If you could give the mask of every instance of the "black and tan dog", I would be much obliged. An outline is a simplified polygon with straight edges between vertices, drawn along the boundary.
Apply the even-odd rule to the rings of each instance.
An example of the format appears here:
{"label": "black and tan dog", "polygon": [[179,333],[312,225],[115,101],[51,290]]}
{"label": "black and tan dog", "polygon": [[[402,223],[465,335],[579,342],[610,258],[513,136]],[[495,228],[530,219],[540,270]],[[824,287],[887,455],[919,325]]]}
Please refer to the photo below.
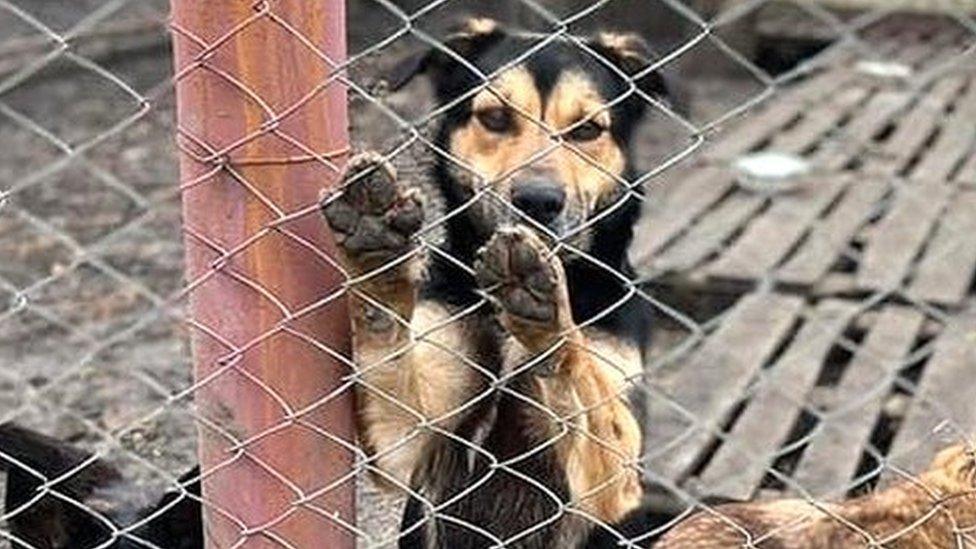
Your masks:
{"label": "black and tan dog", "polygon": [[927,549],[975,547],[976,541],[976,456],[970,446],[961,444],[941,451],[927,470],[909,480],[905,480],[883,490],[845,501],[815,505],[809,501],[793,499],[720,505],[698,513],[669,531],[655,547],[662,549],[719,549],[741,547],[818,549],[884,547],[895,549]]}
{"label": "black and tan dog", "polygon": [[[434,141],[441,154],[426,182],[399,180],[392,167],[374,154],[359,155],[349,163],[342,193],[323,199],[323,210],[355,281],[351,305],[355,353],[362,380],[358,396],[362,440],[383,478],[417,490],[403,517],[403,547],[575,547],[584,543],[594,520],[614,524],[638,505],[642,494],[638,464],[642,433],[629,405],[629,382],[641,373],[641,348],[648,336],[650,305],[626,289],[632,271],[626,257],[640,205],[629,142],[649,102],[667,94],[662,77],[645,69],[649,64],[644,43],[635,36],[604,34],[577,42],[567,37],[542,44],[537,37],[507,31],[491,20],[475,19],[445,42],[449,52],[435,49],[403,64],[395,88],[422,72],[432,79],[440,104],[449,106]],[[423,227],[444,222],[447,236],[426,254],[418,244]],[[485,294],[497,307],[484,307]]]}

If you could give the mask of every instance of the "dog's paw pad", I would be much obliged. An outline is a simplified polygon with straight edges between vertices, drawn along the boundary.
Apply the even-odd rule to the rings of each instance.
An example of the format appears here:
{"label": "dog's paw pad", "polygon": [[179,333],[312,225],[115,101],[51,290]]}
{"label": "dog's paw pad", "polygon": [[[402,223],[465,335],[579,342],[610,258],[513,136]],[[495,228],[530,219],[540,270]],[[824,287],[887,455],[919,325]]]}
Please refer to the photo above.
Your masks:
{"label": "dog's paw pad", "polygon": [[405,190],[398,184],[394,168],[377,153],[363,153],[351,159],[342,178],[340,194],[327,196],[321,201],[321,209],[340,246],[350,259],[368,262],[375,265],[395,258],[409,251],[412,246],[412,238],[421,228],[424,217],[420,196],[416,190]]}
{"label": "dog's paw pad", "polygon": [[559,316],[560,298],[558,291],[561,279],[560,266],[542,240],[529,229],[520,227],[498,231],[479,253],[475,268],[480,287],[490,295],[505,314],[520,320],[546,324],[556,322]]}

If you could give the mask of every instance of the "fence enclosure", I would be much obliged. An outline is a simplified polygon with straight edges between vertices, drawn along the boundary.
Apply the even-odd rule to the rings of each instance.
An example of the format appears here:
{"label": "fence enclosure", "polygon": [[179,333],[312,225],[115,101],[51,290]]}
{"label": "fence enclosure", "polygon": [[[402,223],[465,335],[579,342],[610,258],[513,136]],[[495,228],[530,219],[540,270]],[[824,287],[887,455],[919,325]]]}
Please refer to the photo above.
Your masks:
{"label": "fence enclosure", "polygon": [[[652,43],[650,63],[639,74],[660,70],[671,80],[674,103],[643,96],[649,115],[632,137],[636,178],[610,177],[623,195],[645,191],[630,257],[635,274],[577,254],[655,311],[642,373],[624,379],[627,394],[639,394],[645,450],[628,469],[640,472],[646,498],[668,512],[731,518],[706,498],[717,496],[752,501],[797,497],[866,547],[907,544],[934,528],[930,516],[955,518],[939,495],[920,503],[925,515],[895,531],[873,530],[822,504],[916,482],[940,447],[971,442],[976,429],[976,407],[970,406],[976,354],[973,302],[976,274],[976,126],[976,23],[971,2],[784,1],[513,0],[495,5],[463,0],[169,0],[88,0],[57,7],[22,0],[0,0],[0,423],[22,424],[95,454],[67,472],[44,473],[19,463],[38,484],[25,506],[0,508],[0,549],[31,547],[12,527],[42,501],[58,500],[104,523],[109,539],[156,547],[138,536],[146,523],[165,523],[168,508],[147,517],[106,511],[171,490],[202,507],[209,547],[396,547],[407,485],[376,485],[377,456],[356,441],[354,395],[373,368],[352,356],[346,299],[362,280],[345,271],[319,207],[320,193],[334,190],[349,156],[360,149],[377,149],[398,167],[401,179],[428,177],[435,161],[464,172],[471,164],[431,137],[449,110],[420,79],[401,90],[389,90],[389,73],[421,49],[433,49],[472,69],[446,42],[450,22],[481,6],[506,23],[527,27],[538,40],[513,60],[529,61],[550,43],[568,43],[603,65],[607,61],[576,37],[601,29],[637,30]],[[417,242],[425,255],[473,270],[436,236],[451,219],[470,214],[480,200],[518,211],[506,192],[486,184],[453,211],[430,210]],[[127,495],[86,499],[65,490],[97,457],[118,468]],[[542,120],[520,113],[552,146],[509,172],[515,172],[556,151],[574,150],[583,165],[606,169]],[[437,345],[437,330],[491,310],[484,300],[451,311],[433,331],[408,327],[409,346]],[[771,184],[742,163],[799,163],[801,173]],[[976,545],[971,524],[959,522],[935,532],[961,546]],[[432,516],[474,533],[483,529],[425,501]],[[202,496],[177,479],[199,460]],[[555,518],[590,517],[576,501],[560,501]],[[626,547],[642,546],[651,532],[625,536],[608,526],[608,535]],[[760,543],[790,530],[784,525],[742,536],[741,542]],[[413,433],[445,433],[442,424],[424,420]],[[505,391],[509,376],[486,376],[491,390]],[[499,74],[483,74],[479,91],[497,85]],[[634,93],[634,77],[617,74],[628,90],[615,104]],[[555,234],[560,249],[575,250],[576,240]],[[0,446],[0,463],[13,463],[12,449]],[[484,376],[485,368],[466,357],[459,361]],[[444,415],[472,408],[481,393]],[[614,313],[617,303],[578,324]],[[519,535],[545,531],[542,520]],[[598,222],[584,218],[573,235]]]}

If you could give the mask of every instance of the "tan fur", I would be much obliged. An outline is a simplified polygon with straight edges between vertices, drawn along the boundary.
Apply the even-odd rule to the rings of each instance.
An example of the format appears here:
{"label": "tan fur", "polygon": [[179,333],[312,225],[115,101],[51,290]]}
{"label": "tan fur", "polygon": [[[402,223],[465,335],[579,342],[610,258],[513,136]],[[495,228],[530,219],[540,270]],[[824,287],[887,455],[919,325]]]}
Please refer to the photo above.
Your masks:
{"label": "tan fur", "polygon": [[598,201],[619,184],[613,178],[622,174],[625,166],[624,154],[607,130],[596,140],[559,145],[554,136],[581,121],[591,119],[609,129],[611,120],[605,104],[610,98],[603,98],[588,77],[581,73],[567,73],[560,78],[547,101],[543,113],[543,100],[531,76],[524,67],[515,67],[504,72],[487,88],[474,96],[472,109],[476,113],[496,108],[511,109],[515,114],[515,128],[512,133],[501,134],[488,131],[475,116],[451,136],[451,152],[482,181],[491,183],[498,193],[506,196],[513,177],[525,169],[542,172],[565,186],[569,207],[592,213]]}
{"label": "tan fur", "polygon": [[[409,330],[399,328],[379,334],[356,331],[354,344],[357,363],[364,370],[362,376],[365,383],[358,386],[358,399],[360,436],[369,454],[378,456],[376,465],[398,482],[408,485],[420,451],[429,435],[429,429],[417,426],[421,421],[436,420],[434,427],[449,430],[454,427],[457,416],[451,414],[472,396],[477,374],[473,368],[465,364],[465,358],[471,359],[471,339],[466,332],[463,321],[445,322],[450,313],[434,302],[421,302],[413,313]],[[421,338],[415,338],[410,334],[420,334]]]}
{"label": "tan fur", "polygon": [[525,165],[545,144],[545,133],[531,124],[529,117],[541,118],[542,99],[528,71],[522,67],[515,67],[504,72],[486,89],[478,93],[472,100],[472,111],[478,113],[493,109],[512,109],[516,114],[514,131],[510,134],[494,133],[485,128],[475,115],[465,125],[457,129],[450,138],[451,152],[483,182],[489,182],[500,192],[506,192],[511,182],[509,176],[519,167]]}
{"label": "tan fur", "polygon": [[[619,520],[638,505],[642,493],[637,465],[641,444],[641,431],[628,406],[625,397],[626,385],[618,367],[607,365],[594,357],[593,345],[583,337],[577,337],[559,350],[555,375],[535,378],[533,399],[549,413],[533,414],[535,424],[531,433],[533,439],[541,441],[555,440],[556,458],[564,464],[570,491],[570,504],[602,521],[613,522]],[[509,353],[509,363],[520,364],[530,356],[523,349]]]}
{"label": "tan fur", "polygon": [[[561,423],[544,414],[534,429],[533,438],[540,440],[558,438],[557,455],[567,472],[572,503],[578,508],[604,521],[612,522],[620,519],[638,505],[641,495],[637,460],[641,449],[642,433],[626,401],[626,394],[643,368],[638,350],[623,343],[613,336],[593,330],[587,330],[584,335],[565,345],[566,351],[560,353],[555,376],[537,378],[535,400],[567,423]],[[522,364],[531,357],[522,346],[512,340],[506,355],[508,364]]]}
{"label": "tan fur", "polygon": [[[613,140],[609,131],[605,131],[600,137],[592,141],[573,143],[571,147],[562,147],[556,153],[555,166],[560,179],[570,187],[569,195],[577,197],[584,205],[586,212],[593,212],[597,207],[598,201],[611,194],[621,184],[613,177],[622,175],[625,165],[624,152]],[[581,73],[570,72],[563,75],[557,83],[550,98],[545,118],[550,125],[559,130],[564,130],[582,120],[591,119],[605,128],[610,128],[611,118],[606,106],[608,101],[614,99],[602,97],[588,77]]]}
{"label": "tan fur", "polygon": [[463,33],[473,35],[485,35],[490,34],[498,29],[498,22],[490,18],[480,17],[476,18],[472,18],[466,21],[465,27],[462,31]]}
{"label": "tan fur", "polygon": [[571,505],[602,520],[612,522],[620,519],[639,504],[642,492],[636,463],[641,448],[641,432],[625,401],[622,388],[609,369],[595,361],[587,350],[585,338],[578,338],[560,350],[559,363],[555,375],[535,378],[533,399],[559,419],[546,414],[534,414],[533,438],[542,441],[554,440],[557,458],[564,466],[570,490]]}
{"label": "tan fur", "polygon": [[[542,440],[557,438],[557,458],[565,464],[573,505],[603,521],[613,522],[620,519],[639,504],[641,492],[637,462],[641,446],[641,431],[626,402],[627,379],[640,370],[639,354],[606,335],[595,336],[591,341],[581,335],[561,351],[556,376],[536,378],[534,399],[566,423],[555,421],[546,413],[535,430],[535,439]],[[379,456],[376,465],[399,482],[407,483],[428,435],[424,429],[416,430],[420,420],[414,412],[426,419],[444,418],[435,425],[449,431],[454,425],[450,414],[473,396],[479,374],[458,356],[473,356],[468,334],[461,323],[454,321],[446,324],[411,347],[407,355],[374,368],[369,366],[389,357],[395,347],[381,344],[373,337],[368,345],[357,345],[357,362],[367,368],[362,377],[367,385],[359,391],[361,436],[369,453]],[[448,312],[434,303],[421,302],[413,315],[412,331],[422,333],[448,318]],[[520,344],[505,360],[511,365],[523,363],[528,354]],[[456,355],[443,350],[454,349]]]}
{"label": "tan fur", "polygon": [[976,547],[976,464],[970,449],[961,445],[943,451],[916,481],[905,481],[889,489],[841,503],[818,506],[799,500],[784,500],[768,502],[724,505],[701,513],[680,524],[656,546],[665,549],[699,549],[740,547],[752,540],[754,547],[820,549],[856,547],[885,547],[905,549]]}
{"label": "tan fur", "polygon": [[630,60],[644,64],[650,63],[648,58],[649,50],[647,43],[638,35],[633,33],[602,32],[597,35],[597,42],[611,50],[619,57],[626,61]]}
{"label": "tan fur", "polygon": [[622,341],[617,337],[597,329],[585,329],[584,333],[587,341],[585,351],[592,357],[593,361],[605,370],[605,375],[612,380],[621,392],[629,389],[636,383],[640,382],[639,377],[643,372],[643,361],[639,349],[633,345]]}

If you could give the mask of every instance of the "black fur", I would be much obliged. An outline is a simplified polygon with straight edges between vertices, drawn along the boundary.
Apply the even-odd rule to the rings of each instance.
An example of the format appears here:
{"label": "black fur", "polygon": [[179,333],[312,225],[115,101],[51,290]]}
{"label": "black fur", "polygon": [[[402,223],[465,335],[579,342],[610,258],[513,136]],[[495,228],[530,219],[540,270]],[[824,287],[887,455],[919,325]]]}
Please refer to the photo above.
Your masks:
{"label": "black fur", "polygon": [[[426,517],[422,504],[416,499],[409,501],[402,526],[404,530],[421,521],[421,526],[402,541],[400,547],[429,547],[428,540],[436,539],[437,548],[478,549],[496,544],[498,540],[512,540],[506,547],[533,548],[574,547],[582,540],[583,527],[567,528],[566,521],[578,522],[583,519],[564,516],[559,505],[569,500],[569,489],[553,457],[541,447],[547,440],[535,440],[524,434],[529,431],[523,401],[512,394],[529,397],[529,374],[522,374],[506,386],[507,392],[497,392],[471,414],[455,434],[466,442],[443,436],[433,438],[425,453],[427,458],[415,475],[425,480],[419,490],[441,502],[448,501],[464,492],[465,496],[453,503],[437,510],[437,518]],[[492,535],[484,535],[465,525],[472,525]],[[475,438],[475,433],[487,430],[487,437]],[[505,468],[493,468],[493,463],[505,463]],[[459,521],[443,520],[443,514]],[[555,536],[560,536],[561,542],[554,544]]]}
{"label": "black fur", "polygon": [[666,525],[674,519],[674,515],[667,512],[660,512],[653,506],[642,506],[634,511],[626,518],[608,529],[600,527],[593,530],[586,543],[585,549],[619,549],[621,539],[626,539],[638,547],[646,549],[652,548],[663,534],[647,535]]}
{"label": "black fur", "polygon": [[[131,533],[133,537],[163,547],[175,549],[203,549],[203,532],[201,510],[198,502],[177,492],[167,493],[154,505],[146,509],[115,508],[106,510],[101,500],[118,490],[131,490],[117,470],[102,460],[89,461],[90,454],[59,441],[11,424],[2,424],[0,428],[0,469],[7,472],[4,512],[9,513],[24,509],[9,519],[11,533],[32,546],[42,549],[77,549],[97,546],[111,539],[111,529],[84,507],[98,508],[116,527],[123,527],[133,517],[140,519],[165,509],[162,514]],[[200,496],[199,469],[194,469],[179,479],[189,494]],[[38,497],[38,490],[45,482],[67,474],[84,463],[80,469],[50,488],[71,501],[49,494]],[[131,539],[119,538],[111,545],[112,549],[134,549],[147,546]]]}

